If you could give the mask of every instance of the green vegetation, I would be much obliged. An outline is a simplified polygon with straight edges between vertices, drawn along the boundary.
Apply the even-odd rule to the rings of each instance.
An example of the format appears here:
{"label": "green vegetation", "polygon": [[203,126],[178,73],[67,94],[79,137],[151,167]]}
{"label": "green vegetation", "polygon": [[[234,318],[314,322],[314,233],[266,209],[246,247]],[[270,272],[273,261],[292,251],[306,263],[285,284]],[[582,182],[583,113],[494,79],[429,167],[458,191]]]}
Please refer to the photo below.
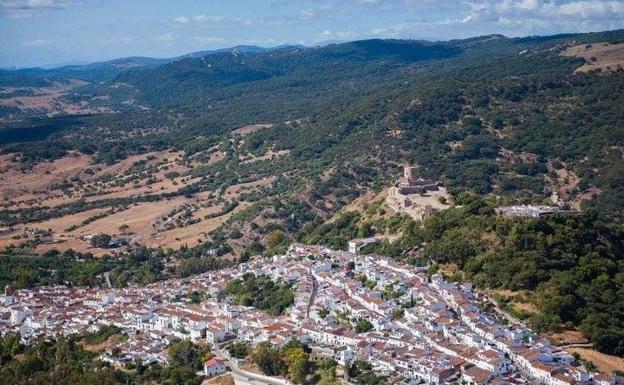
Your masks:
{"label": "green vegetation", "polygon": [[371,322],[367,320],[363,319],[363,320],[358,321],[356,325],[355,326],[355,331],[358,333],[365,333],[372,330],[373,326]]}
{"label": "green vegetation", "polygon": [[100,233],[93,235],[90,242],[92,246],[100,248],[108,248],[111,246],[109,246],[111,239],[112,239],[110,235],[103,233]]}
{"label": "green vegetation", "polygon": [[[258,365],[264,374],[274,376],[288,375],[288,377],[294,384],[303,384],[306,380],[307,376],[314,373],[315,369],[309,358],[309,351],[307,346],[303,345],[296,340],[292,340],[281,348],[273,348],[269,342],[263,342],[257,345],[250,355],[253,362]],[[331,377],[328,373],[324,373],[327,378]],[[328,371],[326,367],[322,370]]]}
{"label": "green vegetation", "polygon": [[80,343],[100,343],[117,332],[114,327],[105,327],[98,332],[84,335],[59,336],[54,339],[42,338],[27,346],[21,344],[19,334],[9,333],[0,337],[0,376],[6,385],[16,385],[29,384],[33,385],[56,384],[62,385],[99,384],[107,385],[144,384],[158,383],[198,385],[202,382],[195,372],[201,369],[203,360],[211,357],[210,350],[187,341],[174,340],[169,347],[170,366],[164,367],[157,364],[146,366],[140,361],[132,363],[124,370],[115,369],[98,359],[99,353],[86,351],[80,347]]}
{"label": "green vegetation", "polygon": [[266,246],[267,250],[266,250],[265,254],[269,256],[279,254],[284,254],[290,242],[290,238],[285,232],[278,230],[273,230],[267,237]]}
{"label": "green vegetation", "polygon": [[265,276],[256,276],[251,273],[246,273],[242,279],[231,280],[227,285],[225,289],[225,294],[234,296],[234,301],[237,305],[252,306],[262,310],[269,314],[276,315],[282,314],[284,310],[294,302],[294,294],[291,285],[280,281],[276,282]]}
{"label": "green vegetation", "polygon": [[210,350],[207,346],[199,346],[188,340],[175,340],[169,345],[168,352],[171,367],[188,368],[191,370],[196,371],[202,370],[203,362],[213,357],[213,356]]}
{"label": "green vegetation", "polygon": [[85,334],[82,340],[86,343],[92,345],[99,344],[105,341],[112,336],[121,333],[121,329],[114,325],[106,325],[101,327],[98,331],[91,333]]}
{"label": "green vegetation", "polygon": [[358,360],[350,365],[347,369],[347,373],[350,379],[358,384],[367,385],[380,385],[385,383],[385,379],[381,376],[377,376],[373,370],[371,365],[368,361]]}
{"label": "green vegetation", "polygon": [[234,342],[226,347],[230,355],[238,359],[243,359],[249,356],[251,352],[251,347],[249,343],[245,342]]}
{"label": "green vegetation", "polygon": [[[72,286],[100,286],[104,284],[103,274],[108,272],[112,284],[117,287],[123,287],[133,283],[145,285],[160,279],[165,279],[169,277],[183,277],[229,266],[229,262],[215,256],[206,256],[204,251],[213,248],[213,243],[205,243],[194,248],[188,248],[184,247],[177,251],[166,252],[162,250],[155,250],[142,247],[136,247],[117,256],[104,256],[95,258],[89,253],[80,253],[69,250],[62,253],[55,251],[50,251],[40,255],[27,255],[9,250],[8,254],[0,254],[0,288],[8,284],[16,288],[27,288],[35,286],[64,284]],[[174,259],[180,260],[178,266],[172,272],[165,268],[164,261]]]}

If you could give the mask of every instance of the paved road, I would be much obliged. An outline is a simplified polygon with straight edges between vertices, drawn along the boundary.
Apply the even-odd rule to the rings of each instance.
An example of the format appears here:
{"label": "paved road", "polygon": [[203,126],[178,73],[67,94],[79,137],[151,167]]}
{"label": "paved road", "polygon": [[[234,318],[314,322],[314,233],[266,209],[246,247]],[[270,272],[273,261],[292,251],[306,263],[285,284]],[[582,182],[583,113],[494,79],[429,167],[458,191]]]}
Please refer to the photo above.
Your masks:
{"label": "paved road", "polygon": [[231,374],[233,378],[236,385],[276,385],[268,382],[264,382],[263,380],[257,380],[251,377],[232,371],[230,374]]}
{"label": "paved road", "polygon": [[278,378],[261,375],[240,369],[235,361],[226,356],[223,351],[215,347],[214,353],[215,351],[216,356],[226,361],[231,370],[231,374],[235,381],[235,385],[292,385],[288,381]]}
{"label": "paved road", "polygon": [[594,347],[593,343],[569,343],[571,344],[556,345],[557,348],[592,348]]}
{"label": "paved road", "polygon": [[500,307],[498,301],[495,300],[495,299],[488,295],[484,293],[485,294],[485,298],[493,305],[495,310],[498,314],[502,316],[511,324],[519,325],[526,328],[527,327],[526,322],[519,319],[515,317]]}

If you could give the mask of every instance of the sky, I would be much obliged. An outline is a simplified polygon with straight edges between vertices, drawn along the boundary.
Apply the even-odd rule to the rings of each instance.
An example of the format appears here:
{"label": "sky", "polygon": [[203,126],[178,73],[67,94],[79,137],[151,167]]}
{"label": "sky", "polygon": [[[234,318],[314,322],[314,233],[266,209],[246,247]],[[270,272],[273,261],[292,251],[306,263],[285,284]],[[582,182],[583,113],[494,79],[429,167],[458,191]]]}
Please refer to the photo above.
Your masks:
{"label": "sky", "polygon": [[172,57],[195,51],[245,45],[275,46],[285,44],[321,45],[327,43],[372,38],[398,38],[444,40],[497,33],[512,37],[519,36],[598,31],[624,28],[624,0],[457,0],[192,0],[0,0],[0,67],[28,67],[99,61],[128,56]]}

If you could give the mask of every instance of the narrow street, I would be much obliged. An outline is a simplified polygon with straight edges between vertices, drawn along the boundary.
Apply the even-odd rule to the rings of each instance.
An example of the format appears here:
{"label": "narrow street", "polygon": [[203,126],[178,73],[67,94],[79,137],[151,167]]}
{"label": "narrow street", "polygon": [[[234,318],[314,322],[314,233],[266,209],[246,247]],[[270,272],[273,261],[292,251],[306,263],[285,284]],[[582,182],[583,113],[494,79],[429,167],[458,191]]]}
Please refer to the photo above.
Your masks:
{"label": "narrow street", "polygon": [[309,313],[311,308],[314,303],[318,288],[318,283],[315,277],[313,276],[312,275],[313,283],[313,287],[309,302],[308,303],[306,310],[306,320],[309,316]]}

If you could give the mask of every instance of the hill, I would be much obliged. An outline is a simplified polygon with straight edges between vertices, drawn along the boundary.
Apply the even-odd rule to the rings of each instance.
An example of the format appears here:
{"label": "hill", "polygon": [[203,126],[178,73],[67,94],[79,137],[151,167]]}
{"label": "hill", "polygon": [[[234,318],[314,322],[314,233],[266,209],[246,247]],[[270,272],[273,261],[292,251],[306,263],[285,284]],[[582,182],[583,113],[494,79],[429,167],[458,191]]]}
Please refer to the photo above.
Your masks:
{"label": "hill", "polygon": [[[260,201],[276,199],[284,203],[284,195],[307,207],[311,217],[331,214],[363,192],[390,184],[403,162],[417,164],[422,175],[442,180],[453,194],[463,190],[508,196],[518,202],[542,202],[554,192],[577,208],[597,209],[602,216],[619,221],[622,217],[622,144],[623,140],[621,90],[624,84],[621,71],[575,73],[585,59],[564,54],[569,47],[606,41],[616,43],[624,31],[598,33],[510,39],[497,35],[445,42],[390,40],[368,40],[311,48],[287,47],[270,50],[231,50],[159,64],[125,65],[127,59],[107,63],[118,67],[119,73],[104,81],[75,83],[44,100],[52,106],[43,110],[39,87],[5,87],[1,107],[5,110],[0,128],[0,145],[27,169],[43,160],[61,158],[71,150],[89,156],[94,165],[116,163],[130,156],[164,150],[181,151],[181,162],[196,162],[183,173],[192,183],[168,194],[183,195],[192,192],[220,192],[239,182],[279,176],[280,184],[254,198]],[[264,128],[243,136],[235,133],[237,128],[262,123]],[[12,223],[23,213],[8,205],[2,215]],[[32,217],[50,218],[51,208],[31,208]],[[217,150],[224,154],[217,164],[202,164]],[[82,196],[76,183],[65,181],[76,199]],[[77,81],[69,74],[59,82]],[[30,110],[28,103],[41,106]],[[296,228],[308,220],[302,217]]]}

